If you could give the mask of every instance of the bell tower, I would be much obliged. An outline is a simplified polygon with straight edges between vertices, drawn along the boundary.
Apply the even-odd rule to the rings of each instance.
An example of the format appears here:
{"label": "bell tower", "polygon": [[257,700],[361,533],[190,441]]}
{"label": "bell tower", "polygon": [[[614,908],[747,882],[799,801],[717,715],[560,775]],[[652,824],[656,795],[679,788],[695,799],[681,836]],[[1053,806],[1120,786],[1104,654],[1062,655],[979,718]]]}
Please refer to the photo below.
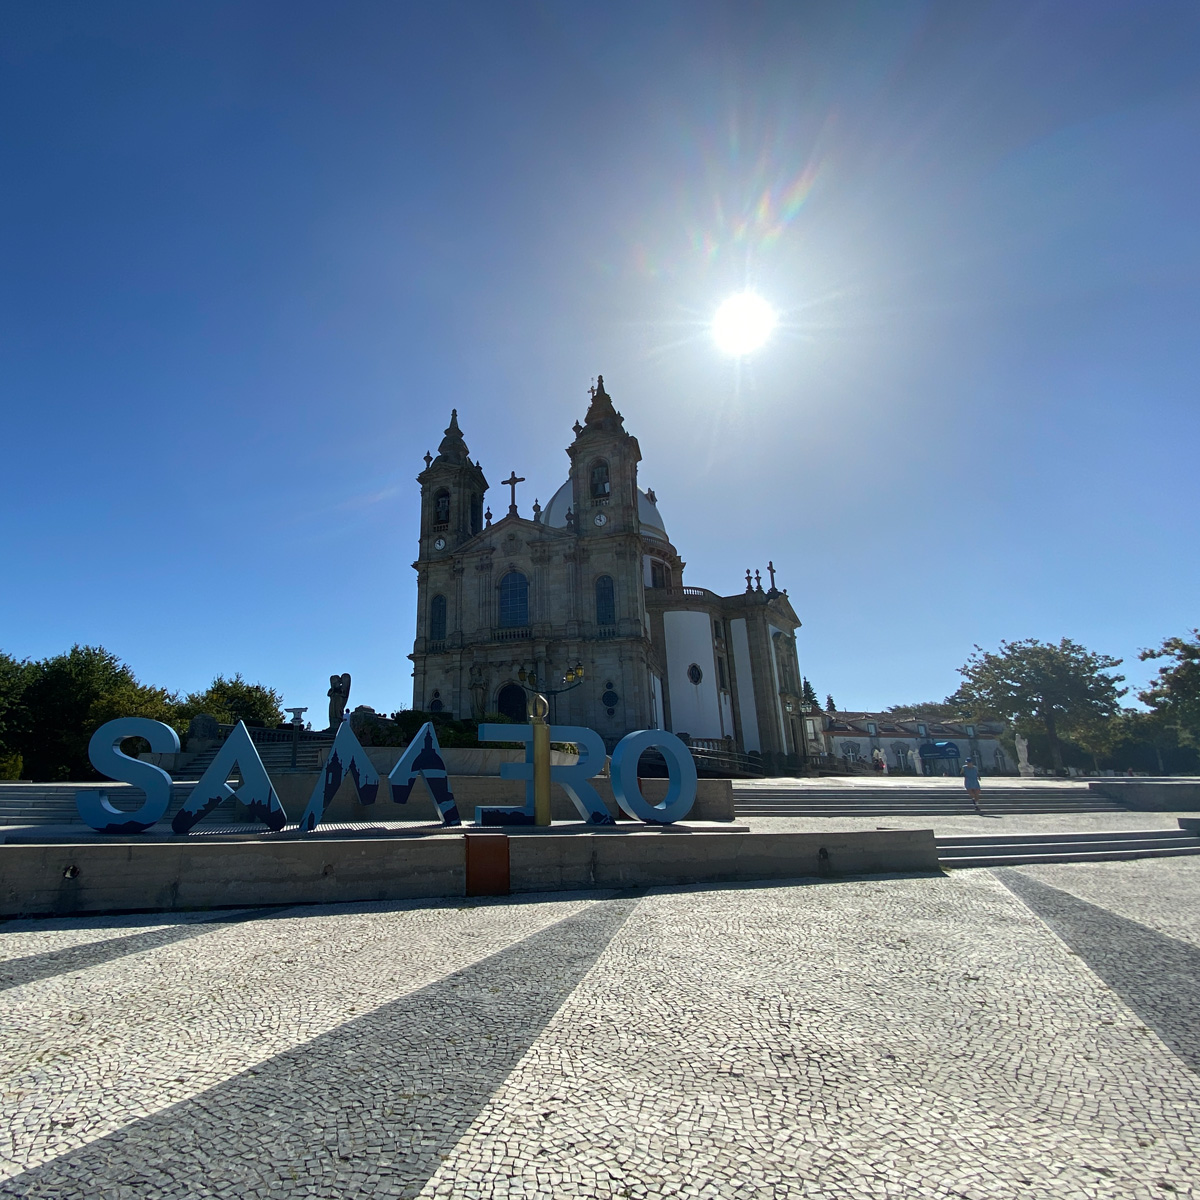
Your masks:
{"label": "bell tower", "polygon": [[581,539],[638,533],[637,463],[642,459],[637,439],[625,431],[623,419],[605,390],[603,376],[598,376],[596,385],[590,390],[591,400],[583,426],[575,425],[576,439],[568,449],[576,530]]}
{"label": "bell tower", "polygon": [[421,522],[419,559],[426,560],[448,555],[482,530],[484,499],[488,485],[479,464],[471,461],[454,409],[436,458],[426,454],[426,469],[416,478],[421,487]]}

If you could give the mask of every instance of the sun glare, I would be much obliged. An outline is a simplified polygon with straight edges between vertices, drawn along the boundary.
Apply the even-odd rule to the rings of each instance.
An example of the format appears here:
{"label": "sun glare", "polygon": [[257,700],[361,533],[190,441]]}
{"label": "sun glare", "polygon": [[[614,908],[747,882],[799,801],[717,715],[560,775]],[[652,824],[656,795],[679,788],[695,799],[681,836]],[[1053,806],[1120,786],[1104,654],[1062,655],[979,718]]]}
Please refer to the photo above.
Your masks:
{"label": "sun glare", "polygon": [[740,357],[754,352],[765,343],[776,326],[777,316],[769,304],[759,296],[749,291],[730,297],[721,304],[713,318],[712,331],[715,342],[722,352]]}

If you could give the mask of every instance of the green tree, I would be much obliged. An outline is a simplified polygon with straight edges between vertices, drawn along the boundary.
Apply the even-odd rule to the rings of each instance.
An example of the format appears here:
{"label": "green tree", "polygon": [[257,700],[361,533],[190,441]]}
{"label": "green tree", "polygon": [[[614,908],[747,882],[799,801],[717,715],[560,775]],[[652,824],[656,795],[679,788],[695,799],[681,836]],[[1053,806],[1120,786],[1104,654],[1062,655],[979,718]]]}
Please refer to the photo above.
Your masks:
{"label": "green tree", "polygon": [[980,717],[992,716],[1006,721],[1024,735],[1040,731],[1047,735],[1053,768],[1061,774],[1064,770],[1061,739],[1117,716],[1119,699],[1129,689],[1117,688],[1124,676],[1106,674],[1120,665],[1122,660],[1093,652],[1065,637],[1056,645],[1030,638],[1012,642],[1002,641],[997,653],[985,652],[977,645],[970,659],[959,671],[965,681],[949,701]]}
{"label": "green tree", "polygon": [[21,746],[28,721],[23,698],[31,673],[30,664],[0,651],[0,779],[20,779],[23,769],[23,758]]}
{"label": "green tree", "polygon": [[834,713],[838,711],[832,695],[827,693],[825,707],[826,711],[830,713]]}
{"label": "green tree", "polygon": [[102,648],[76,645],[69,652],[27,664],[28,675],[22,698],[24,724],[18,749],[23,757],[25,774],[36,781],[96,778],[86,753],[91,736],[101,723],[116,716],[174,717],[173,697],[159,689],[146,687],[138,682],[131,669],[114,654]]}
{"label": "green tree", "polygon": [[963,715],[958,706],[950,701],[931,701],[922,703],[894,705],[885,710],[888,714],[900,717],[922,718],[939,721],[962,719]]}
{"label": "green tree", "polygon": [[812,685],[808,679],[804,678],[802,681],[802,703],[813,709],[819,709],[820,703],[817,695]]}
{"label": "green tree", "polygon": [[205,691],[188,694],[179,706],[182,718],[188,720],[200,713],[207,713],[223,724],[235,724],[241,720],[252,726],[274,727],[284,721],[281,706],[282,697],[278,692],[259,683],[249,684],[238,672],[231,680],[218,675]]}
{"label": "green tree", "polygon": [[1200,629],[1193,629],[1191,642],[1185,637],[1167,637],[1159,648],[1143,650],[1139,654],[1140,661],[1167,659],[1147,689],[1139,693],[1139,699],[1148,706],[1162,725],[1174,727],[1182,744],[1200,745]]}

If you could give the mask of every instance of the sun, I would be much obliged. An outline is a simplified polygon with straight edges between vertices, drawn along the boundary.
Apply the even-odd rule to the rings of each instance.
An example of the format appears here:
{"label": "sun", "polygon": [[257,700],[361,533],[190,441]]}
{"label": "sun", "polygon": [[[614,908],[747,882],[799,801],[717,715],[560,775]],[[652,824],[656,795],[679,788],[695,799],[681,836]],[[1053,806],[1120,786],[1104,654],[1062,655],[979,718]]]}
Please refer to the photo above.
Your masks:
{"label": "sun", "polygon": [[744,292],[730,297],[721,304],[713,318],[712,333],[718,348],[724,353],[740,357],[757,351],[767,340],[777,325],[777,314],[766,301],[753,292]]}

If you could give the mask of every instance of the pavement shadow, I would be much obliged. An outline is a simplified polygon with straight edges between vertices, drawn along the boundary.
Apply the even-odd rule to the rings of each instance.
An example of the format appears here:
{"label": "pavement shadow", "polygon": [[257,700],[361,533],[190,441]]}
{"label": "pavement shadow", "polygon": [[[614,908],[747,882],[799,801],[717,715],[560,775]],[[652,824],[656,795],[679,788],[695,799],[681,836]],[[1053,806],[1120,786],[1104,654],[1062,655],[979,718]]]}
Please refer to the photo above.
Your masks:
{"label": "pavement shadow", "polygon": [[343,1024],[191,1098],[1,1183],[0,1196],[73,1200],[151,1195],[160,1200],[187,1200],[199,1196],[414,1197],[418,1193],[634,910],[636,896],[602,901],[463,970]]}
{"label": "pavement shadow", "polygon": [[190,921],[49,951],[39,954],[0,960],[0,991],[40,980],[90,968],[129,955],[143,952],[204,935],[215,926],[259,919],[268,913],[240,911],[201,920]]}
{"label": "pavement shadow", "polygon": [[1160,933],[1011,868],[993,869],[993,873],[1103,979],[1192,1071],[1200,1072],[1200,948]]}

